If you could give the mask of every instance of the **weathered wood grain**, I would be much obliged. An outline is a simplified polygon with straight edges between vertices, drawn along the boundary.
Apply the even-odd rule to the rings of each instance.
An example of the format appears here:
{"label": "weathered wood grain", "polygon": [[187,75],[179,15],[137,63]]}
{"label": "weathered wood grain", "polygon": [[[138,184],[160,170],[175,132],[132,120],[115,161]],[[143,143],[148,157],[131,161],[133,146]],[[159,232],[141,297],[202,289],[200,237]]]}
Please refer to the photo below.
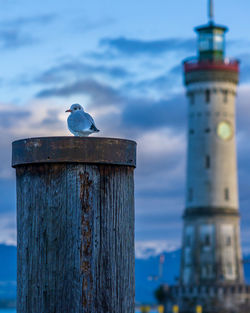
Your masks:
{"label": "weathered wood grain", "polygon": [[113,165],[69,164],[53,163],[55,164],[33,164],[17,166],[17,214],[18,246],[18,267],[17,282],[18,288],[17,313],[134,313],[134,192],[133,167]]}

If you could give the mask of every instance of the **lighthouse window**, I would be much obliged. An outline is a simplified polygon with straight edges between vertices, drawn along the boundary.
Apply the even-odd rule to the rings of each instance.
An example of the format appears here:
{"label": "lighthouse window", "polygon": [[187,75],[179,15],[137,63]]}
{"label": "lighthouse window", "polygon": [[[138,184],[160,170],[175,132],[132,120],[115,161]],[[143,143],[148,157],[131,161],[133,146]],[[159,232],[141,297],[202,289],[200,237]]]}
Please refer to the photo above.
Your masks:
{"label": "lighthouse window", "polygon": [[211,240],[209,235],[206,235],[204,239],[204,245],[206,246],[210,246],[211,244]]}
{"label": "lighthouse window", "polygon": [[202,270],[201,275],[203,278],[207,277],[207,267],[206,266],[202,266]]}
{"label": "lighthouse window", "polygon": [[189,202],[193,201],[193,189],[191,188],[189,188],[188,193],[188,200]]}
{"label": "lighthouse window", "polygon": [[191,245],[191,237],[192,236],[188,235],[186,237],[186,247],[190,247]]}
{"label": "lighthouse window", "polygon": [[210,168],[210,156],[207,155],[205,161],[205,166],[207,169]]}
{"label": "lighthouse window", "polygon": [[232,265],[233,264],[229,263],[226,265],[226,269],[227,275],[231,275],[229,276],[233,275],[233,272]]}
{"label": "lighthouse window", "polygon": [[228,102],[228,90],[223,90],[223,102],[226,103]]}
{"label": "lighthouse window", "polygon": [[229,235],[226,239],[226,246],[231,246],[232,242],[231,238]]}
{"label": "lighthouse window", "polygon": [[208,104],[210,101],[210,97],[211,93],[210,95],[210,90],[207,89],[205,92],[205,99]]}
{"label": "lighthouse window", "polygon": [[211,129],[210,128],[206,128],[205,131],[205,133],[210,133],[211,131]]}
{"label": "lighthouse window", "polygon": [[224,36],[220,34],[216,34],[218,35],[214,35],[214,50],[223,50],[224,44]]}
{"label": "lighthouse window", "polygon": [[189,97],[190,95],[190,103],[191,105],[195,104],[195,98],[194,93],[190,93]]}
{"label": "lighthouse window", "polygon": [[227,188],[225,188],[224,192],[224,196],[225,200],[227,200],[228,202],[229,198],[229,189]]}
{"label": "lighthouse window", "polygon": [[202,269],[201,274],[202,278],[209,278],[213,277],[213,268],[211,264],[206,264],[202,266]]}
{"label": "lighthouse window", "polygon": [[213,48],[213,35],[209,33],[204,33],[200,35],[199,42],[199,50],[201,51],[205,51],[212,50]]}
{"label": "lighthouse window", "polygon": [[189,134],[194,134],[194,130],[192,129],[190,129],[189,132]]}

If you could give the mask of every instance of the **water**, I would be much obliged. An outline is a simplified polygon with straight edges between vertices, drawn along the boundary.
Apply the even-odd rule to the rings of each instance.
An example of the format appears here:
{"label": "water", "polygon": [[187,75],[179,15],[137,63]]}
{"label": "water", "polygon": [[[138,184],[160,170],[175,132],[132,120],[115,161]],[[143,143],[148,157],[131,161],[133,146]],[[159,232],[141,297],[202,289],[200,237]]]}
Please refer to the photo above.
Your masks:
{"label": "water", "polygon": [[[150,313],[158,313],[158,311],[156,310],[151,310]],[[134,312],[136,313],[141,313],[141,311],[139,310],[137,311]],[[1,310],[0,313],[2,313]]]}
{"label": "water", "polygon": [[[16,313],[16,310],[14,309],[0,309],[0,313]],[[156,311],[150,311],[150,313],[159,313]],[[140,311],[136,311],[135,313],[142,313]]]}
{"label": "water", "polygon": [[[16,313],[16,310],[14,309],[0,309],[0,313]],[[150,313],[159,313],[156,311],[150,311]],[[142,313],[140,311],[136,311],[135,313]]]}

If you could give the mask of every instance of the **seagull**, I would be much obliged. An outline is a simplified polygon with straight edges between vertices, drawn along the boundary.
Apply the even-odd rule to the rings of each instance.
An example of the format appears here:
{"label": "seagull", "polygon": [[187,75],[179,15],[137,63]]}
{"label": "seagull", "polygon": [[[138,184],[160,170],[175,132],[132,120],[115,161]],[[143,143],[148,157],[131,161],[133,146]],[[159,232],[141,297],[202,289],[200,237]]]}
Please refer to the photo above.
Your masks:
{"label": "seagull", "polygon": [[101,130],[98,130],[93,119],[90,114],[86,113],[83,108],[80,104],[72,104],[70,108],[64,112],[68,112],[72,113],[68,116],[67,122],[69,131],[75,136],[84,137],[89,136],[90,134],[99,132]]}

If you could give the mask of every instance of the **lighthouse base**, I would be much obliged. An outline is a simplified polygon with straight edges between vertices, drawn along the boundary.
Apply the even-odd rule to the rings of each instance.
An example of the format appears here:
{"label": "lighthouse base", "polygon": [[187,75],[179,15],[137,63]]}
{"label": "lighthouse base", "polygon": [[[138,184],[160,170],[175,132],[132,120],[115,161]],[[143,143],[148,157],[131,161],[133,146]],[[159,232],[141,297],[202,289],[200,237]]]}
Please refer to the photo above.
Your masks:
{"label": "lighthouse base", "polygon": [[193,313],[197,312],[208,313],[250,313],[250,286],[241,284],[229,284],[225,285],[216,285],[170,286],[164,285],[165,295],[166,293],[165,313],[173,313],[173,307],[177,305],[179,308],[179,313]]}

